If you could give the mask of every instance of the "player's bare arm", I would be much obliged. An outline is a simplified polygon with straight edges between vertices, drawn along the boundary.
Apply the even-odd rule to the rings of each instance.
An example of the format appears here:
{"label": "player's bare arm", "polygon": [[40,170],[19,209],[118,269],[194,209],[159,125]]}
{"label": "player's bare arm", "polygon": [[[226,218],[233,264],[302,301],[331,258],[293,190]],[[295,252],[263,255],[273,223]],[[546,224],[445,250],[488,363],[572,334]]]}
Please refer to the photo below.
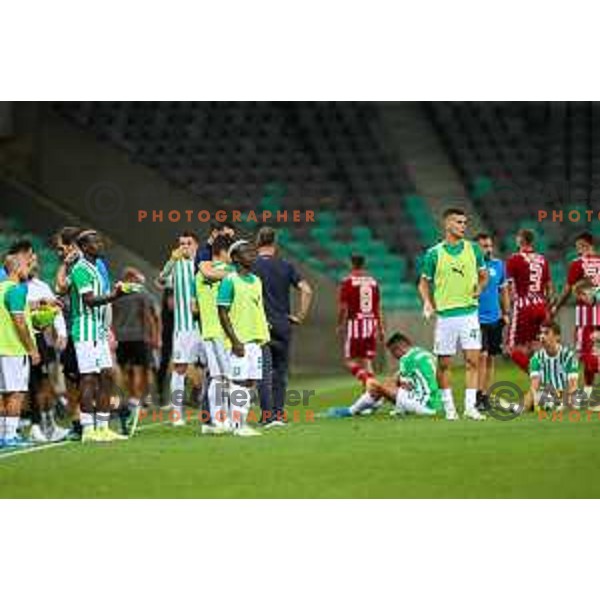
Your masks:
{"label": "player's bare arm", "polygon": [[510,320],[511,307],[511,303],[510,286],[507,284],[502,287],[500,299],[501,304],[502,316],[504,323],[508,324]]}
{"label": "player's bare arm", "polygon": [[433,300],[431,294],[431,289],[429,279],[423,275],[419,282],[418,290],[422,300],[423,304],[423,313],[426,319],[428,319],[435,313],[435,308]]}
{"label": "player's bare arm", "polygon": [[344,335],[346,328],[348,313],[348,306],[344,303],[340,303],[338,310],[337,322],[336,331],[338,335]]}
{"label": "player's bare arm", "polygon": [[88,292],[82,295],[83,301],[88,307],[92,308],[112,303],[113,302],[124,295],[125,293],[122,288],[121,282],[117,282],[114,289],[109,294],[98,296],[94,296],[93,292]]}
{"label": "player's bare arm", "polygon": [[289,318],[290,322],[297,324],[301,324],[305,319],[312,303],[313,291],[309,283],[305,280],[301,280],[298,284],[297,288],[300,294],[299,305],[299,309],[295,315],[290,315]]}
{"label": "player's bare arm", "polygon": [[31,359],[32,364],[35,365],[39,364],[40,358],[35,341],[32,337],[24,317],[24,314],[20,313],[18,314],[12,314],[12,320],[20,340]]}
{"label": "player's bare arm", "polygon": [[479,297],[486,286],[489,280],[489,275],[487,269],[483,268],[484,269],[479,269],[478,274],[478,283],[476,289],[474,293],[474,297]]}
{"label": "player's bare arm", "polygon": [[213,267],[213,261],[202,261],[199,266],[199,269],[203,276],[209,281],[219,281],[225,278],[228,274],[227,270],[221,269],[217,269]]}
{"label": "player's bare arm", "polygon": [[239,340],[236,335],[229,317],[229,308],[224,306],[218,306],[219,320],[224,331],[232,345],[232,352],[239,357],[243,357],[245,353],[243,344]]}
{"label": "player's bare arm", "polygon": [[530,384],[530,389],[528,394],[526,394],[524,401],[524,407],[526,411],[531,411],[537,406],[540,392],[541,380],[539,376],[531,377]]}

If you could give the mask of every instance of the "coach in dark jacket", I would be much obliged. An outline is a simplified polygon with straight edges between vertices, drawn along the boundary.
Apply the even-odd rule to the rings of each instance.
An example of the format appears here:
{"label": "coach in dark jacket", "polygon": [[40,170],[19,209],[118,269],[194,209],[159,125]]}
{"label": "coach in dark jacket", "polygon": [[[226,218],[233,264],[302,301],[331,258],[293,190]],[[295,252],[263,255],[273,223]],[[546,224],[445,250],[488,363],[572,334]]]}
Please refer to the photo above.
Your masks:
{"label": "coach in dark jacket", "polygon": [[[266,315],[270,326],[271,341],[263,349],[263,378],[259,386],[259,390],[263,419],[270,425],[284,424],[284,406],[287,387],[289,353],[292,325],[300,325],[306,317],[312,299],[312,290],[309,284],[302,278],[292,264],[277,256],[276,233],[272,227],[264,227],[259,230],[257,238],[258,257],[253,269],[263,282],[263,295]],[[290,293],[292,287],[300,293],[299,311],[292,316],[290,305]]]}

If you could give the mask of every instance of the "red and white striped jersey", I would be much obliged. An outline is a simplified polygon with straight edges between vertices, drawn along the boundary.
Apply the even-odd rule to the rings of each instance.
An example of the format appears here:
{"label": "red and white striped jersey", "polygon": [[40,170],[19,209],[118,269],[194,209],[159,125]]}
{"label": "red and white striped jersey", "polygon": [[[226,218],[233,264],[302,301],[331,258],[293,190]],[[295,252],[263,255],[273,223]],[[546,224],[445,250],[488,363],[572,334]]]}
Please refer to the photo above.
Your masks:
{"label": "red and white striped jersey", "polygon": [[[572,261],[569,267],[567,278],[567,283],[571,286],[573,286],[583,279],[588,279],[595,288],[600,288],[600,256],[594,255],[589,255],[580,257]],[[600,305],[594,305],[586,303],[577,297],[576,310],[576,327],[596,326],[600,326]]]}
{"label": "red and white striped jersey", "polygon": [[530,250],[523,250],[512,255],[506,262],[506,267],[507,279],[512,282],[513,296],[514,305],[520,308],[527,306],[546,302],[545,290],[547,285],[551,279],[550,271],[547,259],[542,255]]}
{"label": "red and white striped jersey", "polygon": [[374,277],[362,270],[354,270],[340,283],[338,300],[340,305],[345,306],[347,311],[347,337],[355,339],[363,339],[372,337],[376,334],[380,309],[380,293],[379,286]]}

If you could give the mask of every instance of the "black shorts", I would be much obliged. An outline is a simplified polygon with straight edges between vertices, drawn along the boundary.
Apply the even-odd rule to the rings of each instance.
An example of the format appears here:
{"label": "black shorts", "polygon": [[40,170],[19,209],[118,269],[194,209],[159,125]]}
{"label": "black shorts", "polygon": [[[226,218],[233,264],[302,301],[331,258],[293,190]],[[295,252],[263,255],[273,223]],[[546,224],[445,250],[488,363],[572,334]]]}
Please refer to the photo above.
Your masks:
{"label": "black shorts", "polygon": [[74,343],[71,336],[69,336],[66,347],[61,353],[60,360],[63,367],[63,375],[72,382],[78,383],[80,376]]}
{"label": "black shorts", "polygon": [[117,359],[117,363],[121,366],[141,366],[147,368],[150,366],[150,349],[148,343],[141,341],[124,341],[118,343],[116,355]]}
{"label": "black shorts", "polygon": [[504,324],[503,319],[496,322],[488,324],[481,324],[482,344],[482,352],[486,353],[490,356],[496,356],[502,353],[503,332]]}
{"label": "black shorts", "polygon": [[40,358],[40,362],[36,365],[30,364],[29,393],[34,395],[40,388],[43,380],[49,377],[49,367],[56,358],[56,353],[54,349],[46,343],[45,336],[41,333],[36,333],[35,336],[36,345]]}

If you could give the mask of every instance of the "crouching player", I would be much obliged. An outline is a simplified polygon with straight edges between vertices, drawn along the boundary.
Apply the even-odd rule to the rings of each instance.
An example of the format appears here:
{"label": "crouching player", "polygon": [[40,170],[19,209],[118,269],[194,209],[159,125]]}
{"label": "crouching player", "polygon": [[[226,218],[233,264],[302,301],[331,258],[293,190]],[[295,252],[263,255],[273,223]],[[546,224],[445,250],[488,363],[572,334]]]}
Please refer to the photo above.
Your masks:
{"label": "crouching player", "polygon": [[534,353],[531,359],[529,368],[531,384],[530,392],[525,399],[525,410],[553,407],[559,405],[562,399],[563,405],[568,405],[577,389],[579,364],[574,349],[561,345],[561,333],[560,326],[554,322],[542,324],[540,332],[541,349]]}
{"label": "crouching player", "polygon": [[395,414],[403,415],[409,413],[427,416],[432,416],[443,412],[443,406],[441,394],[436,375],[436,360],[433,354],[422,348],[413,345],[409,338],[400,333],[394,333],[386,343],[386,347],[394,359],[398,360],[398,370],[394,379],[381,383],[374,379],[369,379],[366,383],[366,390],[350,408],[333,408],[329,415],[338,417],[368,414],[383,405],[383,400],[387,399],[395,404]]}
{"label": "crouching player", "polygon": [[230,413],[234,435],[247,436],[261,435],[258,431],[247,426],[247,421],[251,402],[257,382],[262,379],[262,345],[271,340],[264,308],[262,284],[260,279],[250,271],[258,253],[254,246],[247,241],[241,240],[230,246],[229,255],[237,270],[222,280],[217,297],[218,312],[221,325],[226,335],[226,342],[230,347],[231,381],[229,397]]}

